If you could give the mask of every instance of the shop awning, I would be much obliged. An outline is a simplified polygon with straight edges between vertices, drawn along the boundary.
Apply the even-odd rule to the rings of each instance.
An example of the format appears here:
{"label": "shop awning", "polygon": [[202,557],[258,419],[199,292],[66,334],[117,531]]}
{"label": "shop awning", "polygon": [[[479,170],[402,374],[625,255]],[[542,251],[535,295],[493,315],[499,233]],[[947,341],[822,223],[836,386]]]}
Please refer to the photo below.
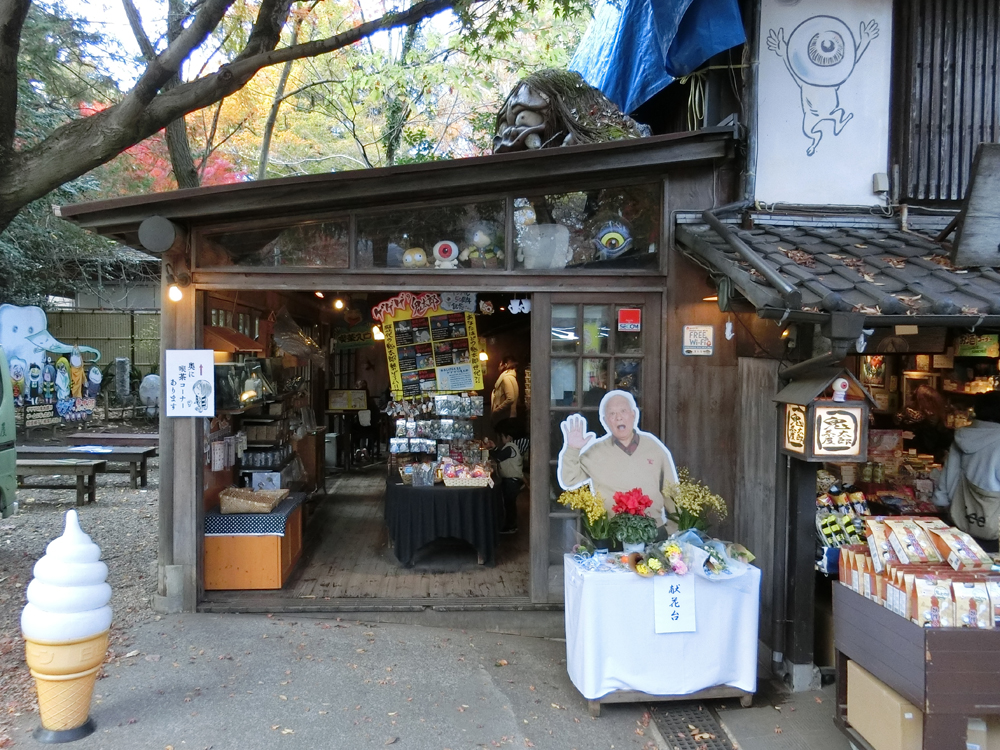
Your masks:
{"label": "shop awning", "polygon": [[204,326],[203,331],[203,342],[205,347],[216,351],[231,352],[255,352],[262,353],[265,349],[259,342],[239,332],[227,327],[211,326]]}
{"label": "shop awning", "polygon": [[[707,267],[719,286],[721,306],[738,294],[750,302],[763,317],[780,317],[798,313],[813,313],[824,318],[835,312],[862,313],[874,324],[916,322],[949,325],[1000,325],[1000,273],[991,268],[956,269],[949,259],[949,246],[917,232],[870,226],[827,226],[793,221],[785,225],[767,225],[745,230],[733,222],[722,227],[723,232],[704,223],[678,224],[674,233],[680,250]],[[793,304],[799,294],[802,303]]]}

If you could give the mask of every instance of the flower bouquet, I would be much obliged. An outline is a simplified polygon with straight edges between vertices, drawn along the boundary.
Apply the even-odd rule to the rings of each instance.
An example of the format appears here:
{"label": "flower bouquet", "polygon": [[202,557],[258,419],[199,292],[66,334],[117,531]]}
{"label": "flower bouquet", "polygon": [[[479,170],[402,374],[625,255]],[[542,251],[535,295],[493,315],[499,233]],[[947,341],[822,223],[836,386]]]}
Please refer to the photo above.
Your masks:
{"label": "flower bouquet", "polygon": [[584,485],[576,489],[563,492],[558,499],[559,503],[572,509],[581,511],[581,516],[586,533],[598,548],[611,537],[610,520],[600,494],[594,494],[589,485]]}
{"label": "flower bouquet", "polygon": [[710,489],[700,481],[692,478],[687,467],[682,467],[678,473],[679,481],[670,485],[664,495],[673,500],[676,510],[672,513],[667,514],[668,519],[676,523],[679,531],[690,529],[705,531],[710,525],[708,514],[712,511],[719,520],[725,519],[728,511],[724,499],[719,495],[712,493]]}
{"label": "flower bouquet", "polygon": [[656,535],[656,522],[644,513],[652,504],[652,500],[639,489],[635,488],[627,492],[616,492],[613,496],[615,503],[612,509],[615,515],[611,518],[610,529],[613,537],[624,544],[637,545],[652,542]]}
{"label": "flower bouquet", "polygon": [[681,575],[687,574],[689,570],[682,548],[676,542],[670,542],[660,545],[649,545],[644,553],[637,552],[624,556],[623,562],[634,572],[644,577],[651,577],[655,575],[666,575],[670,574]]}

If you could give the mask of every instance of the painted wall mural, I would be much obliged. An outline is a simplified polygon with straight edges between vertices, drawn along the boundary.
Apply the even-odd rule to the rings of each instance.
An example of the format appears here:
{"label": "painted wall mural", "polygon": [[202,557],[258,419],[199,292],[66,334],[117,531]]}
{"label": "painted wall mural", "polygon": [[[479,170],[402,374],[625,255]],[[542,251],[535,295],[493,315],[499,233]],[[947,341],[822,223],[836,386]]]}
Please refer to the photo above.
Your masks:
{"label": "painted wall mural", "polygon": [[873,192],[873,174],[888,172],[889,112],[889,89],[891,65],[891,0],[762,0],[760,33],[755,198],[764,203],[871,206],[885,201]]}
{"label": "painted wall mural", "polygon": [[[31,427],[57,423],[61,421],[82,421],[89,418],[94,409],[101,382],[100,370],[94,364],[100,357],[100,351],[91,347],[66,344],[55,339],[47,329],[47,318],[43,309],[33,306],[21,307],[3,303],[0,307],[0,344],[8,360],[15,404],[25,408],[25,426]],[[93,356],[85,363],[84,354]]]}

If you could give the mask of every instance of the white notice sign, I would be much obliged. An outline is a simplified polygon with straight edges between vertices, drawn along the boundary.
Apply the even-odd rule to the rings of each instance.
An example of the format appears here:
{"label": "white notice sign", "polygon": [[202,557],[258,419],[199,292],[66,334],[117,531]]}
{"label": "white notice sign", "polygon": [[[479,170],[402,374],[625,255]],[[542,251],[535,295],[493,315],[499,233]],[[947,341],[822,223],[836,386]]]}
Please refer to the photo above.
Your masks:
{"label": "white notice sign", "polygon": [[687,325],[683,327],[683,354],[689,356],[707,356],[712,355],[714,342],[714,328],[710,325]]}
{"label": "white notice sign", "polygon": [[654,591],[654,607],[655,633],[663,633],[696,632],[694,585],[693,576],[666,575],[653,577]]}
{"label": "white notice sign", "polygon": [[438,390],[443,392],[454,391],[461,391],[474,390],[475,385],[473,372],[471,364],[460,364],[439,367],[436,369],[437,385]]}
{"label": "white notice sign", "polygon": [[215,417],[215,397],[214,352],[210,350],[165,350],[165,375],[166,417]]}

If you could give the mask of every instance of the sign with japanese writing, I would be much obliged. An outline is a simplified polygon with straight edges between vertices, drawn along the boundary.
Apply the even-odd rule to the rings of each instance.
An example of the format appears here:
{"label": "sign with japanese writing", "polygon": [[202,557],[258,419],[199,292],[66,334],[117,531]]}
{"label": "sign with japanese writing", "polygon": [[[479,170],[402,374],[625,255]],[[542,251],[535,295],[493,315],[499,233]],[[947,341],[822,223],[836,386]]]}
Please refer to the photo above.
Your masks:
{"label": "sign with japanese writing", "polygon": [[683,327],[683,354],[686,356],[708,356],[713,354],[714,336],[714,328],[710,325],[687,325]]}
{"label": "sign with japanese writing", "polygon": [[396,397],[413,397],[425,394],[483,389],[483,372],[479,358],[480,348],[474,313],[450,310],[445,305],[441,295],[430,293],[415,295],[409,292],[403,292],[372,309],[372,318],[382,324],[391,388]]}
{"label": "sign with japanese writing", "polygon": [[955,356],[970,356],[1000,358],[1000,334],[972,334],[965,334],[957,338],[955,344]]}
{"label": "sign with japanese writing", "polygon": [[805,453],[807,437],[807,419],[805,407],[797,404],[786,404],[784,444],[785,449],[797,453]]}
{"label": "sign with japanese writing", "polygon": [[368,408],[366,391],[362,390],[328,390],[328,404],[327,408],[330,410],[363,410]]}
{"label": "sign with japanese writing", "polygon": [[695,611],[694,581],[692,575],[681,576],[669,575],[653,577],[654,593],[654,629],[656,633],[670,633],[693,632],[697,631]]}
{"label": "sign with japanese writing", "polygon": [[214,352],[210,350],[165,350],[165,377],[166,417],[215,417],[215,381]]}
{"label": "sign with japanese writing", "polygon": [[817,457],[854,456],[859,455],[861,444],[862,421],[864,418],[864,409],[860,407],[844,406],[815,406],[813,437],[813,452]]}
{"label": "sign with japanese writing", "polygon": [[642,310],[639,308],[623,308],[618,310],[618,326],[617,330],[620,332],[637,332],[641,330],[641,316]]}

